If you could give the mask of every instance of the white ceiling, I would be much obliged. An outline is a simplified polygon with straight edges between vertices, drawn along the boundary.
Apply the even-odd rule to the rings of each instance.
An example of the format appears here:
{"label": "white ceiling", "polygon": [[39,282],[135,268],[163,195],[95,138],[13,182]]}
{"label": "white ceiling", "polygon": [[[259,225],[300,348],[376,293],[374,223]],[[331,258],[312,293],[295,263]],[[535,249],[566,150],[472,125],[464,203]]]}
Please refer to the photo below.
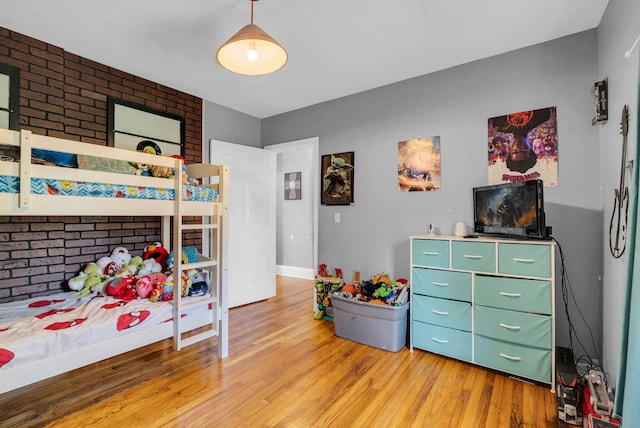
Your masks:
{"label": "white ceiling", "polygon": [[289,61],[281,71],[266,76],[239,76],[217,65],[215,54],[219,46],[250,21],[250,0],[56,0],[3,0],[0,9],[0,26],[55,45],[75,54],[231,108],[258,118],[263,118],[403,80],[597,27],[609,0],[261,0],[254,4],[254,22],[284,46],[289,55]]}

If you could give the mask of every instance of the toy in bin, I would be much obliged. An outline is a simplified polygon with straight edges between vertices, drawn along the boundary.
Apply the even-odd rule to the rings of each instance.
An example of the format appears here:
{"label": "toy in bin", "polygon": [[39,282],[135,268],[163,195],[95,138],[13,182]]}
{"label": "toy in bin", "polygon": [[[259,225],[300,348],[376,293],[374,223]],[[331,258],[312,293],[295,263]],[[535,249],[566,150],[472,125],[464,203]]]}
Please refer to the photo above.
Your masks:
{"label": "toy in bin", "polygon": [[330,292],[333,290],[340,289],[343,285],[342,273],[340,269],[336,269],[336,276],[327,276],[326,266],[325,264],[321,264],[315,280],[315,287],[314,318],[317,320],[333,320],[333,308],[331,302]]}
{"label": "toy in bin", "polygon": [[586,377],[587,382],[584,388],[584,399],[582,404],[584,427],[587,428],[613,428],[620,427],[622,423],[618,419],[611,417],[613,406],[613,402],[608,393],[604,373],[596,370],[590,370]]}

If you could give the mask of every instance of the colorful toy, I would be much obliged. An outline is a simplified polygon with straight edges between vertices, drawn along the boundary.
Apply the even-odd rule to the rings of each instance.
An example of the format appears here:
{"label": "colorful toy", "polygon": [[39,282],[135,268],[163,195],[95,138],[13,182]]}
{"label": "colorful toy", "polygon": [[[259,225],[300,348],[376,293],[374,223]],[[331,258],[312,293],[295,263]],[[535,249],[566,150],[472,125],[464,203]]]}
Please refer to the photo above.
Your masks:
{"label": "colorful toy", "polygon": [[[149,301],[169,301],[173,300],[174,284],[173,275],[169,275],[166,281],[162,282],[159,286],[152,291],[149,297]],[[181,286],[181,296],[183,297],[187,295],[190,287],[191,286],[191,282],[189,278],[185,276],[180,276]]]}
{"label": "colorful toy", "polygon": [[135,300],[138,296],[135,290],[136,278],[135,276],[126,276],[124,277],[116,278],[109,282],[105,288],[106,294],[122,300]]}
{"label": "colorful toy", "polygon": [[137,277],[142,277],[148,275],[152,273],[161,272],[163,271],[161,264],[157,262],[153,259],[148,259],[143,261],[137,273]]}
{"label": "colorful toy", "polygon": [[145,247],[144,252],[142,256],[143,261],[146,260],[152,259],[161,265],[161,271],[167,271],[167,261],[169,254],[168,250],[162,246],[161,242],[155,242]]}
{"label": "colorful toy", "polygon": [[191,269],[185,272],[191,283],[188,294],[190,296],[201,296],[207,293],[208,289],[207,278],[207,273],[204,271],[200,271],[196,269]]}
{"label": "colorful toy", "polygon": [[149,274],[138,279],[135,287],[137,295],[143,298],[148,298],[152,293],[154,289],[160,288],[163,282],[167,281],[167,275],[158,272]]}
{"label": "colorful toy", "polygon": [[76,291],[73,295],[84,296],[90,294],[94,289],[98,285],[103,281],[109,277],[100,273],[100,269],[96,263],[92,262],[85,265],[80,273],[75,277],[68,280],[67,283],[70,289]]}

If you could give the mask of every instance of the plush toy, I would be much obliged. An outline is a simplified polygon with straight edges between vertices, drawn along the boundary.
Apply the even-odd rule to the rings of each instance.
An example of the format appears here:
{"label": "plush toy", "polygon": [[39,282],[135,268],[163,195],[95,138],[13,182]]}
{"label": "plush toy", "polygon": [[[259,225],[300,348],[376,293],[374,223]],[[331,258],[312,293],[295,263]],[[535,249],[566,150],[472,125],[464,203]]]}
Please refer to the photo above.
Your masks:
{"label": "plush toy", "polygon": [[86,295],[91,293],[96,285],[108,278],[106,275],[101,274],[99,266],[96,263],[92,262],[85,265],[79,274],[75,277],[68,280],[68,285],[70,289],[76,291],[75,295]]}
{"label": "plush toy", "polygon": [[167,261],[169,254],[168,250],[162,246],[161,242],[155,242],[145,247],[142,257],[143,260],[147,260],[152,259],[161,265],[163,271],[167,271]]}
{"label": "plush toy", "polygon": [[[173,300],[173,295],[175,286],[173,278],[173,275],[169,275],[166,281],[161,284],[159,288],[153,290],[150,296],[149,295],[149,300],[154,301],[169,301]],[[181,296],[185,297],[188,293],[191,283],[189,278],[185,276],[180,276],[181,286]]]}
{"label": "plush toy", "polygon": [[142,277],[148,275],[152,273],[163,272],[162,266],[153,259],[148,259],[143,261],[137,273],[137,277]]}
{"label": "plush toy", "polygon": [[151,174],[152,176],[162,178],[169,178],[173,177],[173,168],[165,166],[152,165],[150,166]]}
{"label": "plush toy", "polygon": [[208,289],[207,278],[206,272],[193,269],[191,269],[185,272],[186,276],[190,279],[191,283],[188,294],[190,296],[201,296],[207,293]]}
{"label": "plush toy", "polygon": [[99,291],[99,287],[102,283],[104,281],[104,277],[96,273],[88,275],[84,283],[83,289],[73,294],[79,296],[85,296],[91,294],[92,292]]}
{"label": "plush toy", "polygon": [[127,248],[123,247],[116,247],[112,252],[111,256],[111,260],[122,268],[128,265],[132,258]]}
{"label": "plush toy", "polygon": [[167,281],[167,275],[158,272],[149,274],[138,279],[136,283],[136,289],[137,295],[143,298],[146,298],[150,296],[154,289],[160,288],[163,282]]}
{"label": "plush toy", "polygon": [[[167,268],[172,271],[174,268],[174,253],[175,252],[171,251],[167,259]],[[181,252],[181,263],[184,264],[189,263],[189,258],[188,260],[187,254],[183,249]]]}
{"label": "plush toy", "polygon": [[136,276],[124,276],[126,277],[115,278],[106,286],[105,290],[106,294],[122,300],[134,300],[138,297],[135,290]]}
{"label": "plush toy", "polygon": [[113,276],[120,267],[119,265],[112,260],[109,256],[99,258],[96,263],[99,269],[98,272],[105,275],[109,276]]}

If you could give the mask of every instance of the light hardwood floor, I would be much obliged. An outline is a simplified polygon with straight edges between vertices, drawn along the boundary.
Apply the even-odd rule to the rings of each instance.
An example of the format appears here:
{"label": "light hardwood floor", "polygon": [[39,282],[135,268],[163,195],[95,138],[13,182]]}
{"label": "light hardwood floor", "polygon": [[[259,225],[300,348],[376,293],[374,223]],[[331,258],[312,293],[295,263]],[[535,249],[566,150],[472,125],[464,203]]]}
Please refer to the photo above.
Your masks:
{"label": "light hardwood floor", "polygon": [[395,353],[377,349],[336,337],[330,321],[314,321],[312,315],[312,281],[278,276],[276,298],[230,310],[229,358],[217,360],[215,338],[175,352],[169,339],[0,396],[0,427],[381,427],[558,427],[555,396],[546,386],[536,386],[514,380],[502,374],[418,350],[411,352],[406,347]]}

